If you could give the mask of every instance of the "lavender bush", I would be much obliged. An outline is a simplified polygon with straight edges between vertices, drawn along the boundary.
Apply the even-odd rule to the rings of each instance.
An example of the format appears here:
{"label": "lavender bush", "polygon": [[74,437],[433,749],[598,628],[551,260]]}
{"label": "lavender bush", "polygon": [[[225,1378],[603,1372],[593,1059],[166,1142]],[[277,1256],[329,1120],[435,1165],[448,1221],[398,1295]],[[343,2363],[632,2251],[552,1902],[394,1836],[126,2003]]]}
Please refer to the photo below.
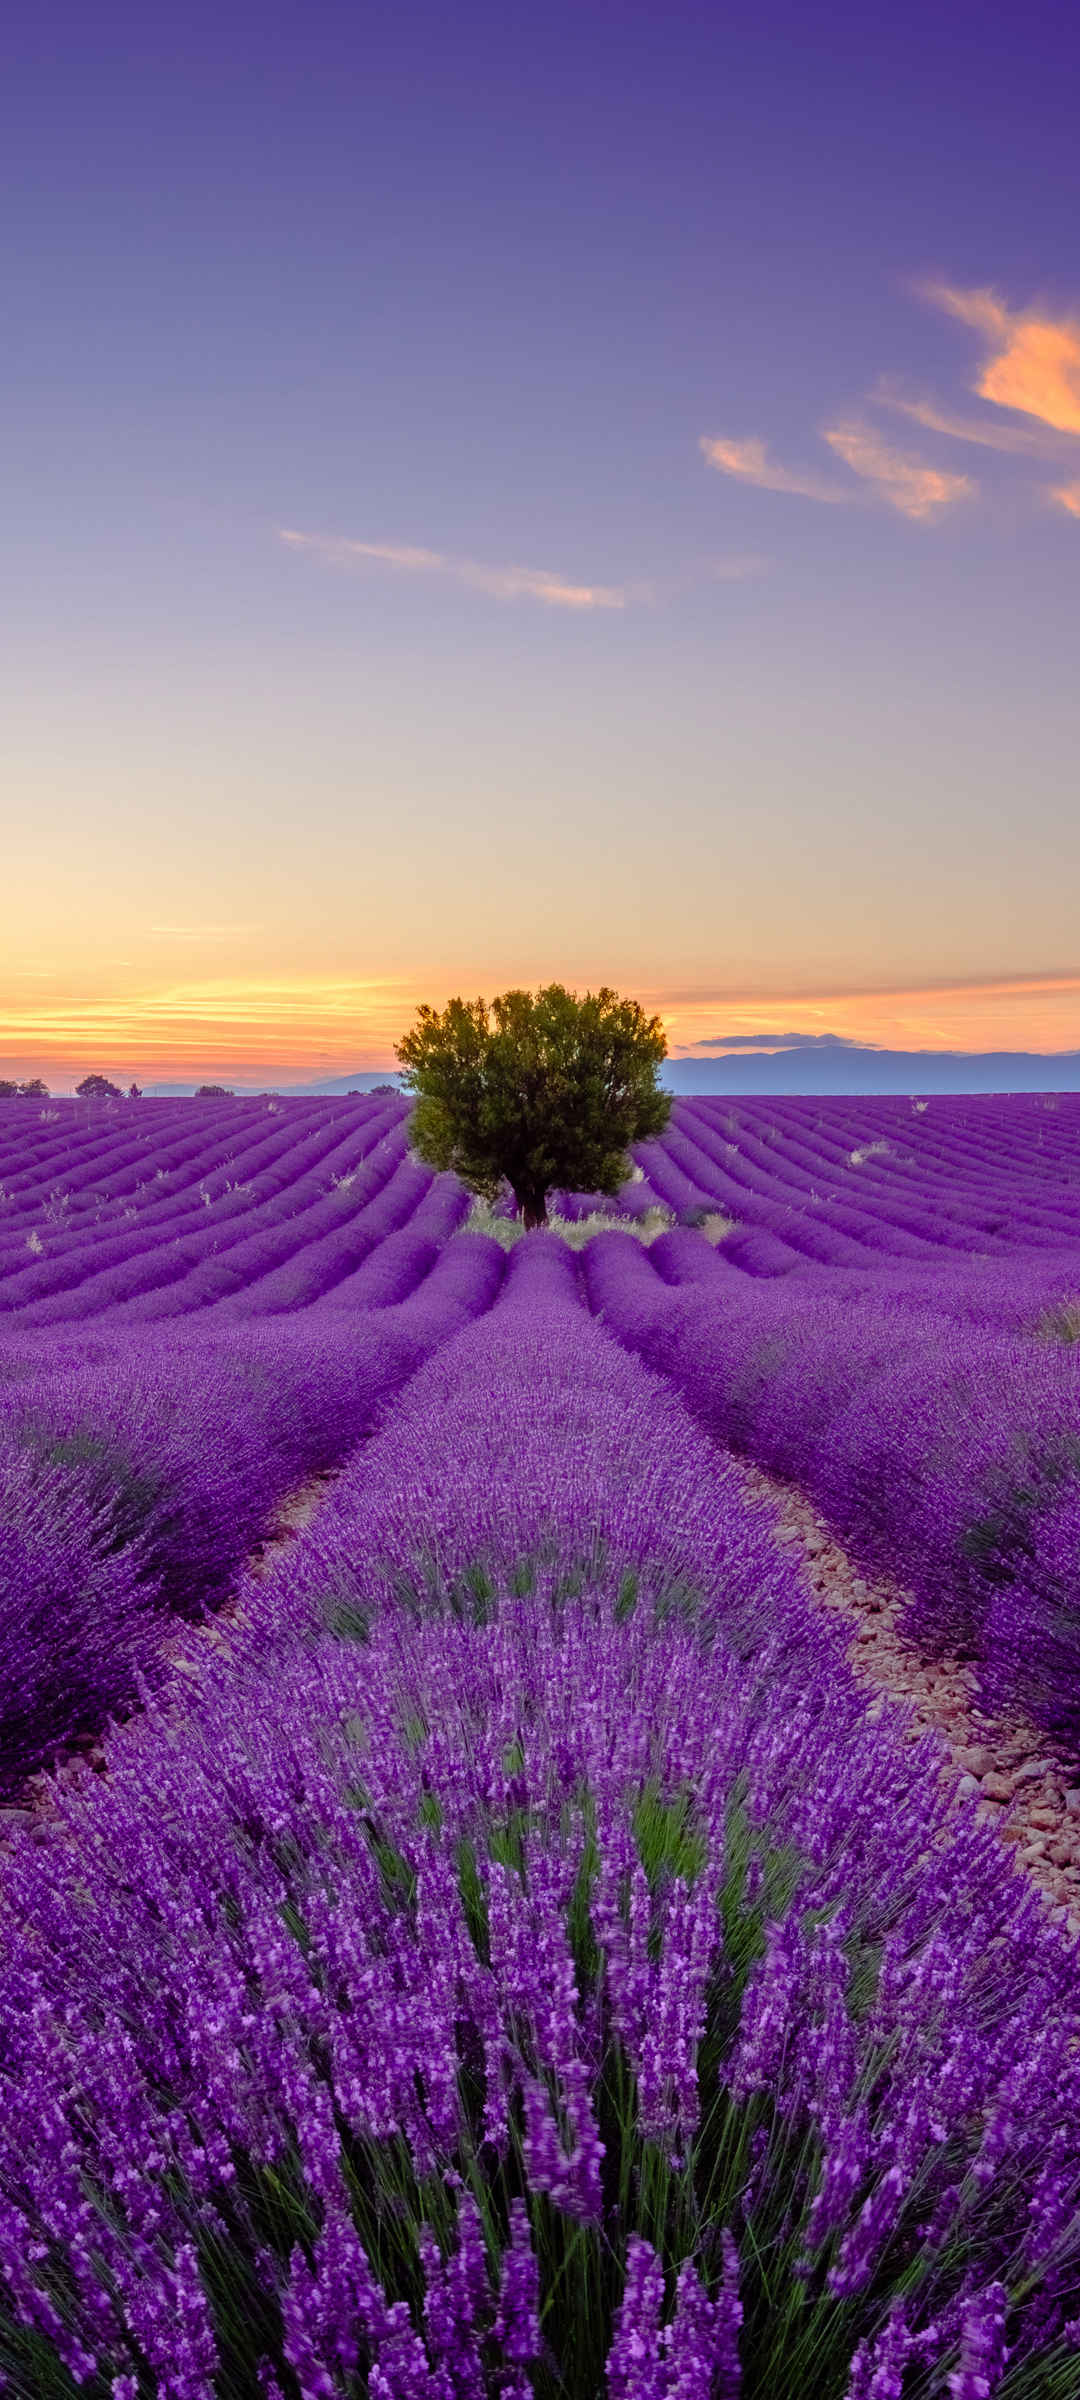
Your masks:
{"label": "lavender bush", "polygon": [[[911,1587],[911,1630],[926,1647],[957,1646],[979,1656],[987,1698],[1035,1711],[1062,1742],[1080,1743],[1080,1564],[1076,1549],[1080,1404],[1073,1325],[1080,1286],[1080,1100],[1009,1099],[680,1101],[661,1140],[644,1146],[618,1209],[649,1227],[657,1207],[683,1220],[633,1264],[604,1238],[585,1240],[588,1295],[616,1329],[673,1377],[711,1430],[812,1493],[860,1558]],[[407,1157],[406,1103],[392,1094],[336,1101],[226,1101],[210,1112],[183,1102],[61,1103],[44,1117],[22,1102],[0,1103],[0,1321],[27,1352],[46,1416],[62,1350],[82,1330],[96,1350],[65,1383],[53,1434],[105,1443],[117,1478],[142,1497],[140,1591],[159,1579],[162,1606],[203,1607],[222,1595],[290,1482],[342,1457],[369,1423],[359,1386],[383,1369],[359,1352],[352,1389],[344,1318],[407,1309],[411,1326],[441,1311],[456,1272],[445,1247],[467,1211],[461,1188]],[[15,1622],[32,1611],[39,1630],[57,1607],[21,1600],[23,1570],[10,1570],[7,1602]],[[705,1218],[732,1226],[714,1250],[691,1228]],[[589,1219],[588,1195],[562,1196],[570,1220]],[[195,1354],[186,1328],[213,1330],[212,1349]],[[260,1349],[266,1320],[281,1326],[279,1353]],[[50,1571],[40,1591],[65,1589]]]}
{"label": "lavender bush", "polygon": [[725,1467],[674,1398],[583,1315],[574,1257],[543,1240],[515,1254],[492,1311],[432,1359],[276,1575],[247,1593],[241,1622],[209,1674],[109,1741],[109,1775],[62,1786],[52,1840],[16,1842],[0,1881],[0,2373],[24,2400],[274,2400],[511,2394],[677,2400],[785,2394],[1068,2400],[1080,2390],[1080,2033],[1073,1959],[984,1828],[947,1793],[893,1714],[870,1723],[836,1646]]}
{"label": "lavender bush", "polygon": [[275,1508],[306,1479],[336,1463],[371,1429],[405,1381],[441,1342],[487,1305],[501,1278],[503,1258],[494,1244],[459,1242],[443,1257],[433,1252],[428,1277],[392,1306],[374,1307],[354,1323],[343,1308],[320,1324],[305,1319],[178,1338],[109,1334],[43,1348],[24,1337],[0,1352],[0,1797],[74,1736],[98,1732],[109,1712],[131,1702],[172,1617],[201,1615],[226,1599],[245,1560],[272,1525]]}
{"label": "lavender bush", "polygon": [[674,1381],[710,1432],[813,1495],[861,1562],[909,1587],[908,1631],[926,1649],[951,1648],[979,1659],[986,1697],[997,1706],[1022,1703],[1074,1749],[1080,1738],[1080,1347],[1040,1336],[1035,1294],[1052,1286],[1023,1277],[991,1308],[966,1279],[795,1275],[762,1283],[727,1272],[729,1243],[718,1254],[719,1274],[703,1271],[691,1288],[670,1287],[637,1245],[611,1234],[590,1245],[583,1270],[590,1303],[608,1326]]}

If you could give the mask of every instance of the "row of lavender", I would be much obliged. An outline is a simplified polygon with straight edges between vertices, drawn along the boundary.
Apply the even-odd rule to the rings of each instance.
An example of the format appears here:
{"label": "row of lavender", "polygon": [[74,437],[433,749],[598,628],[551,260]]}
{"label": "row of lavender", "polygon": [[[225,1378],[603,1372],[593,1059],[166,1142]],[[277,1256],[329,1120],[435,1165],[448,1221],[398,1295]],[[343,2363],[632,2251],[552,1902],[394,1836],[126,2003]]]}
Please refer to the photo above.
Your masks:
{"label": "row of lavender", "polygon": [[[408,1154],[406,1113],[395,1096],[338,1103],[145,1104],[37,1121],[20,1105],[0,1111],[3,1188],[0,1253],[17,1261],[0,1279],[7,1614],[15,1624],[35,1588],[34,1633],[7,1645],[9,1688],[0,1707],[6,1786],[88,1713],[126,1692],[168,1606],[213,1603],[288,1485],[343,1454],[368,1422],[365,1398],[401,1381],[382,1361],[415,1356],[410,1331],[484,1252],[448,1243],[468,1204],[452,1177],[433,1177]],[[1080,1352],[1048,1337],[1077,1327],[1078,1245],[1066,1239],[1080,1176],[1080,1107],[1021,1101],[930,1103],[922,1112],[894,1102],[681,1104],[643,1182],[623,1195],[633,1208],[659,1193],[686,1216],[720,1205],[745,1212],[718,1251],[683,1229],[650,1251],[592,1249],[584,1278],[593,1302],[673,1376],[713,1431],[814,1493],[861,1556],[901,1576],[916,1594],[915,1630],[926,1643],[976,1649],[994,1702],[1019,1698],[1064,1740],[1080,1745]],[[23,1226],[38,1227],[44,1189],[53,1195],[47,1250],[28,1259]],[[839,1191],[858,1194],[860,1248],[840,1225]],[[322,1377],[324,1399],[291,1398]],[[916,1203],[935,1241],[912,1230]]]}
{"label": "row of lavender", "polygon": [[405,1104],[394,1096],[333,1103],[242,1102],[232,1107],[142,1102],[106,1111],[70,1111],[57,1127],[46,1125],[39,1142],[19,1103],[0,1109],[0,1322],[29,1328],[100,1320],[130,1324],[212,1311],[225,1316],[282,1314],[330,1296],[340,1305],[366,1304],[365,1266],[389,1235],[406,1231],[420,1244],[441,1244],[464,1216],[468,1201],[452,1177],[432,1175],[409,1150]]}
{"label": "row of lavender", "polygon": [[[0,1103],[0,1320],[36,1327],[93,1319],[147,1321],[199,1312],[270,1314],[306,1307],[330,1294],[349,1305],[352,1279],[386,1235],[403,1229],[442,1242],[460,1221],[468,1204],[450,1177],[433,1177],[408,1151],[407,1108],[392,1094],[334,1101],[140,1102],[101,1108],[64,1102],[37,1115],[22,1103]],[[724,1247],[728,1261],[756,1280],[820,1265],[864,1271],[979,1259],[1000,1262],[1075,1250],[1080,1238],[1080,1095],[1051,1102],[1028,1096],[968,1101],[679,1101],[664,1137],[639,1149],[637,1174],[618,1204],[632,1215],[659,1205],[685,1220],[720,1212],[733,1222]],[[570,1194],[562,1204],[574,1216],[594,1203]]]}
{"label": "row of lavender", "polygon": [[1074,1753],[1080,1750],[1080,1343],[1070,1339],[1080,1268],[1075,1254],[1047,1254],[1042,1262],[868,1275],[818,1273],[764,1281],[747,1279],[686,1232],[666,1236],[650,1250],[614,1232],[589,1244],[581,1269],[590,1304],[612,1330],[673,1382],[713,1435],[814,1496],[840,1535],[870,1570],[893,1576],[913,1594],[908,1629],[925,1650],[948,1649],[977,1658],[986,1701],[994,1709],[1021,1704]]}
{"label": "row of lavender", "polygon": [[871,1725],[838,1650],[740,1489],[678,1401],[582,1312],[573,1260],[541,1237],[513,1256],[496,1307],[433,1358],[270,1579],[248,1591],[228,1653],[109,1741],[109,1776],[67,1783],[52,1840],[15,1842],[0,1883],[0,2375],[27,2400],[528,2400],[764,2400],[801,2390],[817,2400],[1073,2400],[1080,2389],[1080,2030],[1073,1955],[971,1811],[949,1805],[927,1744],[908,1745],[888,1715]]}
{"label": "row of lavender", "polygon": [[[975,1654],[993,1707],[1020,1702],[1062,1742],[1080,1751],[1080,1347],[1031,1330],[1066,1313],[1074,1262],[872,1277],[813,1275],[760,1282],[737,1273],[693,1231],[669,1233],[646,1252],[622,1235],[602,1235],[583,1253],[578,1290],[619,1336],[672,1378],[712,1433],[812,1494],[866,1566],[898,1577],[914,1595],[911,1630],[925,1647]],[[352,1298],[266,1323],[120,1328],[73,1337],[18,1334],[0,1351],[0,1791],[129,1697],[155,1655],[166,1615],[217,1605],[282,1499],[308,1476],[342,1459],[445,1331],[488,1306],[504,1272],[503,1252],[472,1235],[444,1244],[406,1230],[385,1238],[352,1280]]]}
{"label": "row of lavender", "polygon": [[400,1235],[388,1238],[368,1264],[368,1306],[314,1312],[278,1322],[163,1332],[111,1329],[63,1339],[20,1333],[0,1350],[0,1797],[75,1736],[94,1732],[154,1674],[168,1621],[219,1606],[280,1503],[309,1477],[339,1462],[374,1425],[401,1386],[438,1344],[490,1303],[504,1268],[497,1246],[468,1237],[445,1248]]}
{"label": "row of lavender", "polygon": [[811,1264],[857,1269],[976,1256],[987,1260],[1080,1245],[1080,1094],[1047,1098],[1023,1095],[909,1102],[885,1098],[818,1101],[797,1099],[678,1101],[666,1134],[636,1152],[643,1180],[630,1187],[623,1204],[635,1212],[659,1203],[683,1216],[721,1210],[735,1225],[724,1246],[728,1260],[755,1278],[782,1275]]}

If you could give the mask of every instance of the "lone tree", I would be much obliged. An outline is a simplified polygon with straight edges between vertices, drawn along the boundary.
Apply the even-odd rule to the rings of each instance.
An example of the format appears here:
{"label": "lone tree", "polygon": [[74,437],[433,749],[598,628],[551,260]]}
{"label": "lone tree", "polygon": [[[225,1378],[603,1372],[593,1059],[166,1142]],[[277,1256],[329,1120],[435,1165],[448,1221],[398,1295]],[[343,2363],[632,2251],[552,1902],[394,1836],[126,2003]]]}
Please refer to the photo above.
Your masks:
{"label": "lone tree", "polygon": [[109,1098],[118,1099],[122,1097],[119,1087],[104,1075],[99,1073],[87,1075],[76,1087],[76,1095],[85,1099]]}
{"label": "lone tree", "polygon": [[491,1202],[507,1184],[527,1229],[546,1222],[548,1193],[555,1187],[614,1194],[630,1172],[629,1143],[661,1132],[672,1105],[656,1079],[667,1048],[661,1021],[607,987],[581,997],[554,983],[534,993],[512,989],[491,1001],[452,999],[441,1013],[425,1005],[397,1051],[406,1088],[417,1095],[409,1136],[417,1153],[437,1170],[453,1170],[471,1190]]}

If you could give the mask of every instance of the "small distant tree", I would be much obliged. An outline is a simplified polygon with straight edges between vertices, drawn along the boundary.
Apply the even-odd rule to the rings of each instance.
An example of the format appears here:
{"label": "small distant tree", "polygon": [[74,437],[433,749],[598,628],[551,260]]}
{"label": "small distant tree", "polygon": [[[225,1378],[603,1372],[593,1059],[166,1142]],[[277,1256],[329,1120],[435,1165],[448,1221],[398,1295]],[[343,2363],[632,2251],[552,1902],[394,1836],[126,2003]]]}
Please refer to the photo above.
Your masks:
{"label": "small distant tree", "polygon": [[607,987],[580,997],[556,983],[536,991],[510,990],[488,1003],[454,998],[442,1013],[422,1006],[415,1025],[396,1049],[406,1088],[418,1095],[409,1130],[413,1148],[435,1169],[454,1171],[471,1190],[491,1202],[507,1184],[528,1229],[546,1222],[548,1192],[559,1187],[613,1194],[630,1173],[629,1144],[662,1131],[672,1103],[657,1081],[667,1047],[661,1021]]}
{"label": "small distant tree", "polygon": [[122,1095],[119,1087],[101,1073],[87,1075],[76,1087],[77,1096],[88,1099],[101,1099],[112,1098],[119,1099]]}
{"label": "small distant tree", "polygon": [[134,1080],[129,1086],[127,1096],[129,1100],[137,1100],[142,1098],[142,1090]]}
{"label": "small distant tree", "polygon": [[205,1084],[196,1088],[194,1096],[200,1099],[218,1099],[231,1098],[235,1096],[234,1091],[228,1087],[224,1087],[218,1084]]}
{"label": "small distant tree", "polygon": [[19,1097],[32,1100],[48,1099],[50,1095],[48,1086],[39,1076],[19,1083],[17,1089]]}

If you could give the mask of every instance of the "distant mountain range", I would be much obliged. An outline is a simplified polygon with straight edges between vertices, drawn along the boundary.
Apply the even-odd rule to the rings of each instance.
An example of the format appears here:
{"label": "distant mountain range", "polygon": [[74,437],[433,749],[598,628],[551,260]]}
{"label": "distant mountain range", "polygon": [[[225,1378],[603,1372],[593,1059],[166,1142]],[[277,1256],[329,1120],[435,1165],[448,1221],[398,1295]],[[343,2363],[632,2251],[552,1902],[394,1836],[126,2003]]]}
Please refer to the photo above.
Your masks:
{"label": "distant mountain range", "polygon": [[889,1050],[829,1036],[801,1038],[774,1050],[677,1058],[666,1061],[662,1077],[670,1090],[683,1094],[855,1095],[1002,1092],[1068,1092],[1080,1090],[1080,1050],[1042,1054],[1003,1051],[975,1053]]}
{"label": "distant mountain range", "polygon": [[[742,1037],[725,1053],[668,1059],[663,1070],[663,1082],[676,1094],[786,1095],[899,1094],[1080,1091],[1080,1049],[1053,1053],[897,1051],[824,1035],[783,1037],[779,1046],[766,1050],[749,1046],[757,1037]],[[394,1075],[384,1070],[358,1072],[315,1082],[274,1087],[285,1097],[338,1096],[394,1082]],[[169,1082],[145,1086],[148,1096],[176,1097],[192,1095],[195,1083]],[[238,1094],[268,1088],[236,1085]]]}

